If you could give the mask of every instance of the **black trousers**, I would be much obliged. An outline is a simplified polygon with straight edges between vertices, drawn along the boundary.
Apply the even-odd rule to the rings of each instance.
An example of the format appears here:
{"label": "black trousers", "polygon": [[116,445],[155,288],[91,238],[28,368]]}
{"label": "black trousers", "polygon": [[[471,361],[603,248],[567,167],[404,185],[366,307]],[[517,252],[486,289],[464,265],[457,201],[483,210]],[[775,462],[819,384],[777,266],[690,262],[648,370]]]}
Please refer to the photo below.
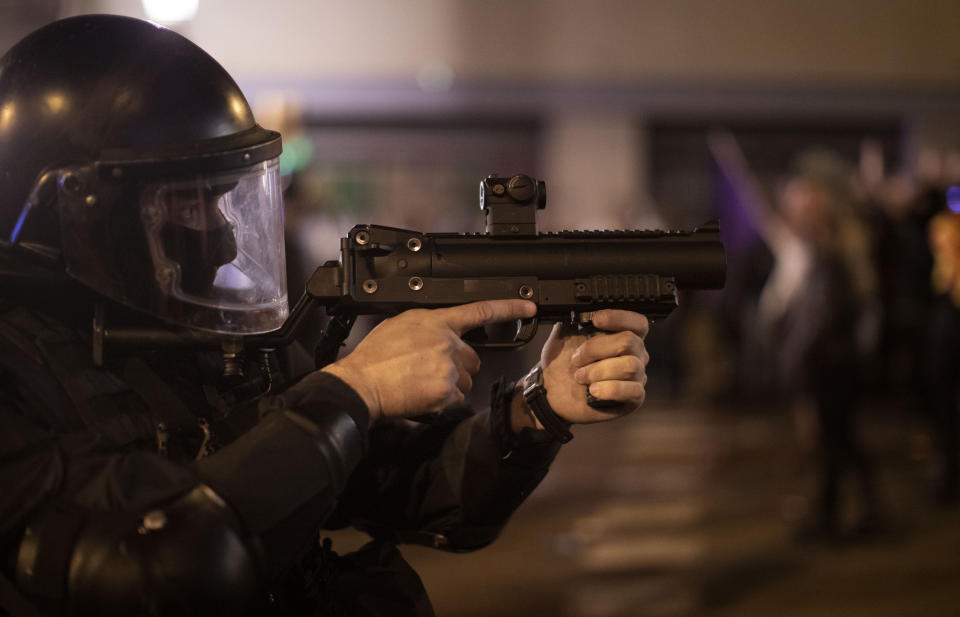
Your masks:
{"label": "black trousers", "polygon": [[960,490],[960,310],[945,297],[940,297],[934,304],[929,315],[925,363],[926,385],[933,437],[938,448],[940,469],[940,485],[937,490],[939,499],[947,503],[956,503]]}
{"label": "black trousers", "polygon": [[819,466],[818,525],[825,530],[834,531],[838,529],[841,504],[841,487],[845,473],[849,470],[853,475],[861,501],[861,523],[868,524],[878,518],[878,505],[873,468],[860,438],[857,423],[859,395],[855,364],[846,366],[833,366],[828,370],[823,370],[814,393],[819,429]]}

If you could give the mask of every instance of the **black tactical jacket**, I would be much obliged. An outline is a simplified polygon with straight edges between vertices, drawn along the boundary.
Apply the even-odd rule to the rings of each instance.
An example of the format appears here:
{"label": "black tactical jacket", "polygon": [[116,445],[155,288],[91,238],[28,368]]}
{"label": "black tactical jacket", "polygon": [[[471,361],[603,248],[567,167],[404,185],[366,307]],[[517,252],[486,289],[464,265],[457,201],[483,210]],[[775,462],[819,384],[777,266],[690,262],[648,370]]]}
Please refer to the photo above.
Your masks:
{"label": "black tactical jacket", "polygon": [[[226,613],[238,608],[285,613],[322,612],[325,582],[313,579],[329,576],[330,552],[317,548],[317,530],[355,524],[378,539],[363,559],[343,563],[355,581],[367,563],[379,568],[398,558],[392,542],[417,542],[456,552],[476,549],[494,540],[510,515],[545,474],[559,446],[534,434],[518,439],[504,429],[509,397],[495,388],[492,412],[457,411],[438,423],[380,422],[368,431],[368,409],[353,390],[331,375],[316,372],[284,384],[274,357],[248,358],[243,379],[224,380],[221,355],[180,350],[111,350],[102,368],[92,364],[88,331],[8,301],[0,307],[0,605],[12,614],[55,614],[86,610],[109,615],[113,594],[129,595],[116,601],[120,613],[135,605],[152,614]],[[429,614],[429,606],[390,606],[390,598],[380,598],[386,604],[374,610]],[[368,610],[361,603],[335,612]],[[148,574],[123,578],[130,571]]]}

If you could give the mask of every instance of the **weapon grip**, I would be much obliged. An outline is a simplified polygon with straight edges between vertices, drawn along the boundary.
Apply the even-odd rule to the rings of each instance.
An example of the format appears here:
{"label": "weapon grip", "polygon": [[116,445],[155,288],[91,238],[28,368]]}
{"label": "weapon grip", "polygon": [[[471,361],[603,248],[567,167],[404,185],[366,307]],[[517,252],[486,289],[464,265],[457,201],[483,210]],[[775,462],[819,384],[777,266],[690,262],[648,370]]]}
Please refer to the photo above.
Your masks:
{"label": "weapon grip", "polygon": [[[589,338],[602,331],[595,327],[592,321],[593,311],[578,314],[574,316],[574,322],[578,327],[579,333],[585,335]],[[600,399],[592,395],[589,390],[589,385],[585,389],[587,403],[591,408],[598,409],[603,409],[620,406],[624,403],[619,401],[606,399]]]}

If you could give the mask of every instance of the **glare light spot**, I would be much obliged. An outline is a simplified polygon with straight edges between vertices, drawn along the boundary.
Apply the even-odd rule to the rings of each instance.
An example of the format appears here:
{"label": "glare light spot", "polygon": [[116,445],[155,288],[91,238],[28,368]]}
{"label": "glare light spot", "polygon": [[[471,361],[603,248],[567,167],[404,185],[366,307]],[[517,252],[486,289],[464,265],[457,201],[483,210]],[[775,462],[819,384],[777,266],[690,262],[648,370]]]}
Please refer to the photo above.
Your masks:
{"label": "glare light spot", "polygon": [[6,130],[12,123],[15,111],[15,106],[13,102],[9,102],[0,107],[0,131]]}
{"label": "glare light spot", "polygon": [[66,105],[66,100],[64,96],[58,93],[51,93],[46,96],[45,101],[49,110],[53,113],[58,113],[64,109]]}
{"label": "glare light spot", "polygon": [[286,175],[304,168],[308,165],[312,157],[312,143],[305,135],[297,135],[284,141],[284,147],[279,159],[280,175]]}
{"label": "glare light spot", "polygon": [[946,202],[950,210],[956,213],[960,213],[960,186],[950,186],[946,192]]}
{"label": "glare light spot", "polygon": [[32,209],[29,200],[23,207],[11,233],[9,240],[10,243],[16,243],[19,235],[28,215]]}
{"label": "glare light spot", "polygon": [[454,72],[452,67],[448,64],[444,62],[431,62],[422,66],[416,75],[417,82],[421,89],[425,91],[436,92],[441,92],[450,90],[453,84],[454,78]]}
{"label": "glare light spot", "polygon": [[231,109],[237,118],[242,118],[246,116],[247,112],[247,107],[243,99],[236,95],[230,95],[230,103]]}
{"label": "glare light spot", "polygon": [[213,285],[218,288],[236,290],[236,291],[253,290],[256,286],[252,279],[248,276],[233,262],[223,266],[218,269],[214,279]]}
{"label": "glare light spot", "polygon": [[142,0],[143,7],[147,15],[148,19],[161,23],[177,23],[187,21],[193,18],[197,13],[199,4],[199,0]]}

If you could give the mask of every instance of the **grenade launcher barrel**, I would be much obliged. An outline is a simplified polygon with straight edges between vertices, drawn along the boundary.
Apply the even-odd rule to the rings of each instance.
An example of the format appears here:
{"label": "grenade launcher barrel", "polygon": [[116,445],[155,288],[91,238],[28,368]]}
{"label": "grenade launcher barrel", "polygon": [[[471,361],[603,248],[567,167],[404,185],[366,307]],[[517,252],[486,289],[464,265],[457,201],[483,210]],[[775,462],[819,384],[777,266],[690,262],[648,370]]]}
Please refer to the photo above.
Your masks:
{"label": "grenade launcher barrel", "polygon": [[[717,222],[711,222],[691,231],[640,230],[536,232],[536,211],[546,206],[545,184],[523,174],[508,178],[491,176],[481,182],[481,207],[486,217],[486,233],[427,233],[374,225],[356,225],[341,242],[341,259],[321,265],[308,282],[305,295],[327,307],[328,314],[350,317],[365,314],[392,314],[412,308],[438,308],[481,300],[515,298],[529,299],[538,305],[537,320],[546,321],[576,319],[576,315],[607,308],[638,311],[653,319],[665,318],[677,305],[677,290],[721,289],[725,279],[725,256]],[[535,334],[536,322],[511,343],[521,345]]]}

